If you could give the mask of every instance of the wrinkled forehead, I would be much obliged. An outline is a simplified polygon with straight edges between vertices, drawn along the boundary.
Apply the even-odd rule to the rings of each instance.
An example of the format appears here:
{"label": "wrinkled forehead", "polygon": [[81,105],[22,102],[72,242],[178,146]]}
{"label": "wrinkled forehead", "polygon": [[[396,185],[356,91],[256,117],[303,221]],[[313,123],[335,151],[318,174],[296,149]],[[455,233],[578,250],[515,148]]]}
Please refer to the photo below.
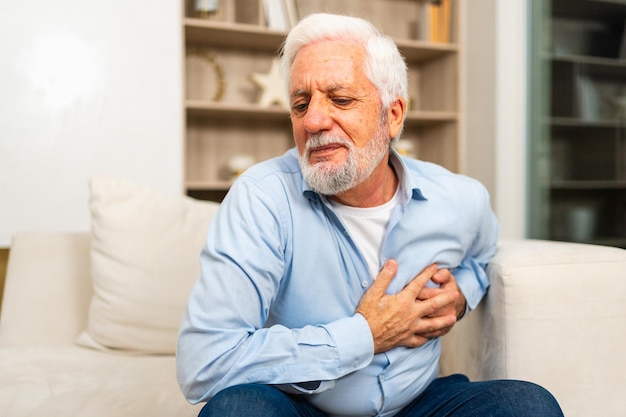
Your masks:
{"label": "wrinkled forehead", "polygon": [[323,40],[308,45],[302,48],[297,54],[293,63],[291,74],[291,83],[301,80],[308,77],[314,77],[328,81],[332,80],[335,84],[347,81],[351,79],[357,79],[364,76],[364,67],[366,51],[362,44],[353,41],[339,40]]}

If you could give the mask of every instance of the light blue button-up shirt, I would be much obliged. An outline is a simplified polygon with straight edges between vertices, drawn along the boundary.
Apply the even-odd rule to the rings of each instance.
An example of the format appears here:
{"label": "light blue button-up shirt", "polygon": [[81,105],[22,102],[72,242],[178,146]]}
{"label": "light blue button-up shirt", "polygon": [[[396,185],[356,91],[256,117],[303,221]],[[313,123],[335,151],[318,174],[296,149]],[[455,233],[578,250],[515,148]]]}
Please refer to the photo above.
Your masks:
{"label": "light blue button-up shirt", "polygon": [[[301,391],[316,406],[331,415],[352,416],[391,416],[418,396],[438,374],[440,340],[434,339],[419,348],[397,348],[375,356],[372,335],[365,319],[354,310],[372,282],[365,259],[332,207],[307,187],[300,172],[296,150],[292,149],[282,156],[251,167],[235,182],[211,224],[200,258],[202,272],[192,291],[181,327],[177,355],[178,382],[191,403],[206,401],[226,387],[249,383],[274,384],[283,389]],[[394,209],[383,243],[380,264],[391,258],[398,260],[398,271],[387,292],[396,294],[427,265],[434,263],[453,272],[470,308],[474,308],[486,292],[488,284],[484,268],[496,251],[498,225],[490,207],[488,193],[478,181],[448,171],[434,164],[403,158],[393,152],[391,160],[400,179],[401,204]],[[310,391],[290,385],[307,381],[323,381],[319,388]]]}

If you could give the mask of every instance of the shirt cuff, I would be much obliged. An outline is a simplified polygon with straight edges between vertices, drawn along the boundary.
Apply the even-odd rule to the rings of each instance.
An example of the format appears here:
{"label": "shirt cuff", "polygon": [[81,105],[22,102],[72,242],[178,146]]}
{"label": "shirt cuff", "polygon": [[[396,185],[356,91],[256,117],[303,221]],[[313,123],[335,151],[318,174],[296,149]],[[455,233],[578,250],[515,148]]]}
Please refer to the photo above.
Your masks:
{"label": "shirt cuff", "polygon": [[374,355],[374,343],[371,331],[365,318],[361,314],[357,313],[353,316],[335,321],[324,326],[334,340],[339,356],[339,372],[345,375],[363,368],[369,365],[373,359]]}
{"label": "shirt cuff", "polygon": [[316,387],[310,386],[303,386],[303,384],[293,383],[295,384],[287,384],[273,385],[277,388],[286,393],[291,394],[299,395],[300,394],[317,394],[334,388],[336,382],[331,380],[332,381],[316,381],[317,385]]}
{"label": "shirt cuff", "polygon": [[470,311],[476,308],[486,292],[486,291],[480,284],[472,271],[464,268],[460,268],[453,271],[458,286],[466,300],[466,314]]}

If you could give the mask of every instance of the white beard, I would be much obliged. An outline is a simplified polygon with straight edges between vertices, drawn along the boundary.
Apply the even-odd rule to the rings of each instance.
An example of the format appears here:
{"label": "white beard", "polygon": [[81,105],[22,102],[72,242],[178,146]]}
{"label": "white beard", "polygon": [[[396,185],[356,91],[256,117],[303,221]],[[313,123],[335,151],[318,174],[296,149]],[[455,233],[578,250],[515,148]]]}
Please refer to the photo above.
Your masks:
{"label": "white beard", "polygon": [[[389,150],[390,138],[385,134],[386,118],[382,116],[377,132],[364,148],[358,148],[348,139],[324,133],[317,134],[311,137],[306,143],[304,152],[299,157],[299,163],[304,179],[312,190],[327,196],[336,195],[352,189],[369,177],[382,160]],[[338,163],[330,161],[320,161],[313,164],[309,163],[311,148],[323,146],[328,144],[340,144],[348,149],[348,154],[345,161]]]}

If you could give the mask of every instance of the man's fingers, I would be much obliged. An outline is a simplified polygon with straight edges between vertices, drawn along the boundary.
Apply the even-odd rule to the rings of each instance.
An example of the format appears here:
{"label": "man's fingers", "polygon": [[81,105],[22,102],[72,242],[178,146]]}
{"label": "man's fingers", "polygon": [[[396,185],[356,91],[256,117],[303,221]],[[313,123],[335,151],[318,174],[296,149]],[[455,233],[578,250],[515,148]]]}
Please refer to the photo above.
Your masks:
{"label": "man's fingers", "polygon": [[370,290],[374,290],[377,294],[382,295],[384,294],[387,288],[395,276],[397,269],[397,262],[393,259],[388,259],[385,263],[376,278]]}
{"label": "man's fingers", "polygon": [[436,264],[431,264],[423,270],[405,287],[404,291],[407,291],[413,293],[413,298],[417,299],[420,293],[426,284],[433,276],[437,272],[438,268]]}
{"label": "man's fingers", "polygon": [[445,269],[440,269],[434,274],[432,278],[433,282],[437,283],[438,284],[444,284],[450,281],[452,277],[452,275],[449,270],[444,268]]}
{"label": "man's fingers", "polygon": [[422,333],[416,334],[417,337],[421,337],[427,339],[432,339],[443,336],[450,332],[450,331],[453,327],[453,325],[451,325],[429,333]]}
{"label": "man's fingers", "polygon": [[430,315],[454,303],[458,299],[459,295],[457,292],[446,291],[440,293],[435,296],[423,301],[418,301],[423,304],[427,310],[425,315]]}
{"label": "man's fingers", "polygon": [[445,291],[440,288],[429,289],[424,287],[438,270],[438,266],[434,264],[427,267],[410,282],[400,293],[393,295],[386,294],[389,285],[396,275],[399,267],[394,259],[386,261],[376,278],[372,286],[365,292],[356,309],[367,321],[371,329],[374,341],[374,348],[376,353],[383,352],[398,346],[413,347],[421,346],[432,337],[447,333],[454,324],[456,320],[454,309],[450,307],[459,294],[453,291]]}
{"label": "man's fingers", "polygon": [[455,314],[447,314],[445,315],[425,316],[421,318],[414,331],[416,335],[417,335],[429,338],[440,336],[448,332],[457,321]]}
{"label": "man's fingers", "polygon": [[420,292],[416,298],[418,300],[426,300],[435,296],[443,292],[440,288],[424,287]]}

